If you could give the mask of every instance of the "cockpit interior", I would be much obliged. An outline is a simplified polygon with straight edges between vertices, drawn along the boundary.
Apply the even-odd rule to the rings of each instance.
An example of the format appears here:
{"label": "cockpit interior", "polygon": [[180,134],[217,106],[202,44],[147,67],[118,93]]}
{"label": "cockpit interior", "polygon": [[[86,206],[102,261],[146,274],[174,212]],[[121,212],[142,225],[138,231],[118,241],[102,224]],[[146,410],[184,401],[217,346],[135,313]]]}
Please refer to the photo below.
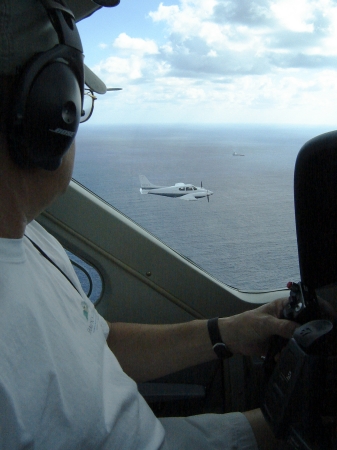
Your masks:
{"label": "cockpit interior", "polygon": [[[195,319],[227,316],[237,314],[278,298],[292,295],[284,279],[284,287],[265,289],[240,289],[219,279],[190,258],[165,243],[151,228],[147,229],[134,218],[130,218],[110,201],[103,198],[85,184],[85,176],[80,180],[74,178],[66,192],[38,218],[39,222],[62,243],[68,252],[83,285],[101,315],[108,321],[159,324],[178,323]],[[280,411],[275,403],[269,382],[272,378],[275,387],[279,379],[269,373],[266,381],[265,359],[238,356],[222,361],[215,361],[139,385],[139,390],[156,414],[161,417],[178,416],[215,412],[243,411],[263,406],[270,421],[281,425],[274,428],[288,439],[288,449],[336,449],[336,404],[330,404],[327,412],[318,411],[312,403],[305,403],[306,394],[310,397],[318,382],[329,385],[329,393],[323,392],[322,397],[335,397],[336,379],[336,357],[334,350],[335,336],[327,338],[320,333],[317,346],[305,347],[300,339],[294,341],[304,362],[298,370],[297,384],[287,391],[284,381],[281,387],[286,392],[280,396]],[[288,193],[295,203],[293,220],[296,224],[294,259],[299,255],[299,278],[293,282],[302,282],[300,294],[296,291],[293,295],[295,308],[301,308],[304,304],[311,313],[303,320],[303,324],[318,320],[328,320],[335,325],[337,271],[335,262],[337,254],[336,224],[337,214],[337,184],[335,174],[337,163],[337,132],[330,132],[298,145],[299,155],[293,169],[295,190]],[[90,22],[90,16],[105,3],[88,0],[67,0],[79,23],[83,20]],[[154,199],[140,196],[145,208],[155,208],[150,202],[161,202],[164,210],[171,200],[166,198]],[[245,158],[232,158],[233,149],[228,150],[230,164],[246,164],[249,153],[244,147]],[[177,208],[197,208],[196,203],[201,203],[207,214],[208,202],[190,202]],[[199,227],[204,230],[205,240],[210,230],[201,222],[196,220],[189,232]],[[319,439],[313,439],[303,421],[318,430]],[[194,191],[198,189],[193,185],[187,185],[178,190]],[[334,312],[329,315],[322,306],[326,301]],[[313,366],[315,380],[304,378]],[[223,192],[214,190],[214,197],[224,198],[225,188]],[[289,373],[294,369],[288,359],[285,364]],[[243,217],[249,234],[249,218]],[[282,406],[289,396],[289,401],[283,411]],[[240,179],[235,188],[240,191]],[[116,188],[111,178],[111,189]],[[96,155],[100,152],[98,140]],[[161,217],[160,227],[166,220]],[[301,403],[305,408],[296,407]],[[282,214],[277,220],[282,221]]]}

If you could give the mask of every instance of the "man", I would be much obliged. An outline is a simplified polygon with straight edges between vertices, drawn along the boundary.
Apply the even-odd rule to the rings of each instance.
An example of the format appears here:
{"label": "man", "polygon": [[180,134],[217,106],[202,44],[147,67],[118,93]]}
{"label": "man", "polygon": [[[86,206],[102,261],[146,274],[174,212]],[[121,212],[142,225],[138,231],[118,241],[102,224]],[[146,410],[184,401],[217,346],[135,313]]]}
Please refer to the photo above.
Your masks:
{"label": "man", "polygon": [[[281,300],[242,314],[209,322],[198,320],[183,324],[158,326],[106,323],[86,297],[63,249],[34,219],[67,188],[73,169],[75,149],[73,142],[81,112],[83,73],[80,44],[72,32],[69,37],[67,27],[72,28],[70,14],[57,3],[46,0],[2,0],[0,7],[0,69],[1,73],[0,186],[0,449],[141,449],[275,449],[277,445],[259,411],[221,415],[205,415],[196,417],[157,419],[138,392],[136,382],[152,379],[181,369],[217,358],[209,335],[219,333],[217,340],[226,343],[225,352],[258,355],[265,355],[269,338],[276,334],[289,339],[297,324],[278,319],[285,302]],[[46,110],[44,100],[49,101],[51,96],[56,105]],[[58,100],[63,95],[70,100],[60,104]],[[89,75],[85,83],[93,83]],[[53,25],[46,11],[51,14]]]}

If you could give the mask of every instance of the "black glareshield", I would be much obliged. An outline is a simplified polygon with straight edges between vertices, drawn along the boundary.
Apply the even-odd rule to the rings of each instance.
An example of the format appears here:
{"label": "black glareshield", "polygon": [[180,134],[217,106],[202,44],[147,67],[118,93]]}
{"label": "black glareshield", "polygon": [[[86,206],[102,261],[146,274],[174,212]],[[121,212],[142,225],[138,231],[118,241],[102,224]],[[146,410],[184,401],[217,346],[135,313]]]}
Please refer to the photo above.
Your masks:
{"label": "black glareshield", "polygon": [[[296,161],[294,177],[294,192],[295,214],[301,282],[290,287],[290,301],[284,312],[284,316],[303,324],[288,342],[283,341],[283,350],[277,346],[280,341],[275,339],[265,366],[266,386],[261,406],[264,415],[276,436],[287,441],[288,449],[299,450],[328,450],[337,448],[336,430],[337,426],[337,350],[336,327],[337,295],[337,132],[333,131],[316,137],[305,144],[300,151]],[[276,353],[280,353],[276,368],[274,357]]]}
{"label": "black glareshield", "polygon": [[[295,167],[294,184],[294,194],[297,237],[299,261],[301,280],[312,296],[316,290],[330,286],[330,293],[337,281],[337,142],[337,130],[319,136],[309,141],[303,146],[298,155]],[[337,295],[330,295],[328,301],[332,303],[333,308],[337,311]]]}

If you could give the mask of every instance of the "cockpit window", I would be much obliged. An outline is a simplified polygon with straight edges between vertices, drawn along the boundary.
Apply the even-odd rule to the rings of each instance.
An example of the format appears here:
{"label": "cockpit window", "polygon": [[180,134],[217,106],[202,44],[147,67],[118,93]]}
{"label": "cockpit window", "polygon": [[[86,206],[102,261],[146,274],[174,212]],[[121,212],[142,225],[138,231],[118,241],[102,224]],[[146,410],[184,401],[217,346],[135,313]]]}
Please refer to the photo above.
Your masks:
{"label": "cockpit window", "polygon": [[180,187],[179,190],[181,191],[185,191],[185,187]]}
{"label": "cockpit window", "polygon": [[[122,91],[108,93],[98,97],[92,119],[79,127],[74,177],[98,195],[219,280],[242,290],[260,290],[284,288],[289,280],[299,279],[293,196],[293,180],[295,160],[302,145],[314,136],[333,129],[331,123],[336,114],[337,89],[333,81],[337,75],[334,65],[336,24],[337,4],[333,2],[304,2],[289,15],[283,0],[267,1],[260,11],[250,2],[214,0],[208,8],[207,2],[162,2],[141,16],[138,9],[130,9],[127,2],[121,2],[119,8],[105,9],[78,23],[86,56],[86,63],[99,74],[109,87],[122,87]],[[178,183],[191,184],[186,193],[195,192],[189,198],[140,194],[139,175],[144,175],[156,186],[171,187]],[[317,23],[311,17],[324,17],[325,25],[317,33]],[[202,187],[206,197],[197,198],[196,186]],[[190,229],[193,223],[193,233],[187,236],[185,230]]]}

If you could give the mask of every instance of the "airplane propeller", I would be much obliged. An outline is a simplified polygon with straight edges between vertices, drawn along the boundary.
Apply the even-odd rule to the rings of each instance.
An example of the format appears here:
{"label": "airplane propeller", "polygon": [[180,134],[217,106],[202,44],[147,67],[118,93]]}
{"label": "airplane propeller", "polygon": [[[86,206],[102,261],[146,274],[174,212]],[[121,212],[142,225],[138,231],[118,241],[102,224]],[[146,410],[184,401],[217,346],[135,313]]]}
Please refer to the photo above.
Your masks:
{"label": "airplane propeller", "polygon": [[[208,191],[207,189],[207,194],[206,194],[208,202],[209,202],[209,196]],[[201,189],[203,187],[202,182],[201,180]]]}

